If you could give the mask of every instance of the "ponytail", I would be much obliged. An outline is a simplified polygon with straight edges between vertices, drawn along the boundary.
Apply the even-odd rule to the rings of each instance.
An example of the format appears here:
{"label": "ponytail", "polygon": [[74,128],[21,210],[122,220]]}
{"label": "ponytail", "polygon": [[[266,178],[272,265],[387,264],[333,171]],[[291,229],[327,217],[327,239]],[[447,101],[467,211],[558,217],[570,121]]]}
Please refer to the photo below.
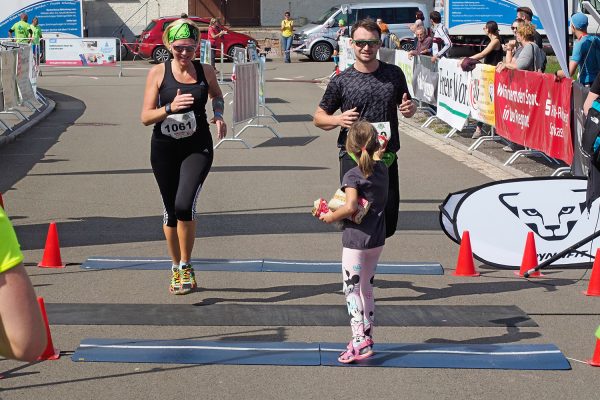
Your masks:
{"label": "ponytail", "polygon": [[358,163],[359,168],[364,176],[368,177],[373,174],[374,166],[375,162],[373,159],[373,155],[369,153],[366,147],[362,147]]}

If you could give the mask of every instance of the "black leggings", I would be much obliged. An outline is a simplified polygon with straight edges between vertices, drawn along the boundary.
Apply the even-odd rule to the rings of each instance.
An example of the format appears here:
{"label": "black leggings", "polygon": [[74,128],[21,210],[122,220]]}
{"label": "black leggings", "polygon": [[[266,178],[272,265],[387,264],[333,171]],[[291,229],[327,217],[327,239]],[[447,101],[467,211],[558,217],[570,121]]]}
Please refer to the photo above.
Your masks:
{"label": "black leggings", "polygon": [[193,221],[196,210],[196,200],[211,167],[213,159],[213,152],[212,147],[196,146],[187,142],[171,142],[152,140],[151,149],[151,163],[154,175],[159,187],[164,206],[164,224],[170,227],[177,227],[177,221]]}
{"label": "black leggings", "polygon": [[[391,237],[396,232],[399,213],[399,176],[397,159],[395,159],[388,169],[389,180],[388,197],[385,208],[386,238]],[[346,172],[357,166],[357,163],[345,152],[340,157],[340,183],[341,183]]]}

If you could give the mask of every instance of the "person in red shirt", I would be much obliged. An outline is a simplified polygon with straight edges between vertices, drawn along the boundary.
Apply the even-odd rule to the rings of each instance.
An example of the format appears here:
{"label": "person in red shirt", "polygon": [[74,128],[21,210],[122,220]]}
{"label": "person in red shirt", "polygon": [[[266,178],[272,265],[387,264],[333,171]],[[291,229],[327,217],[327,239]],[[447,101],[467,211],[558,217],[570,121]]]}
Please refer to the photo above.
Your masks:
{"label": "person in red shirt", "polygon": [[216,49],[220,49],[221,44],[223,35],[227,34],[227,31],[223,29],[218,18],[212,18],[210,21],[208,31],[208,37],[211,47],[211,65],[215,68]]}

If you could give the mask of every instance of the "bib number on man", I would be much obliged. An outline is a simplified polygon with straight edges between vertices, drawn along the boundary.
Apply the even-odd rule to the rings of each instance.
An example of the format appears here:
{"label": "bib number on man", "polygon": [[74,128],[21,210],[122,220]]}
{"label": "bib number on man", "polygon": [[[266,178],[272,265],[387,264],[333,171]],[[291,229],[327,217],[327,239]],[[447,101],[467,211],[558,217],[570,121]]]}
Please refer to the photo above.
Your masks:
{"label": "bib number on man", "polygon": [[197,125],[195,116],[192,110],[183,114],[174,114],[168,115],[166,119],[161,124],[161,134],[177,139],[185,138],[191,136],[196,130]]}
{"label": "bib number on man", "polygon": [[391,137],[391,127],[390,122],[377,122],[375,123],[371,123],[377,131],[379,144],[382,149],[385,149]]}

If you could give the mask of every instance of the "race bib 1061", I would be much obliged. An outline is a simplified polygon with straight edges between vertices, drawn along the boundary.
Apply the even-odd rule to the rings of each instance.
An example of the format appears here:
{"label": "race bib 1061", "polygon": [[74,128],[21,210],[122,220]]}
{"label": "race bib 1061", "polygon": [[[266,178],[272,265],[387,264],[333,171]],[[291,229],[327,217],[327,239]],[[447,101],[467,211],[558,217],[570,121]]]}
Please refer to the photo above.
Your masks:
{"label": "race bib 1061", "polygon": [[191,136],[196,130],[197,125],[195,116],[192,110],[183,114],[174,114],[168,115],[166,119],[161,124],[161,134],[177,139],[185,138]]}

